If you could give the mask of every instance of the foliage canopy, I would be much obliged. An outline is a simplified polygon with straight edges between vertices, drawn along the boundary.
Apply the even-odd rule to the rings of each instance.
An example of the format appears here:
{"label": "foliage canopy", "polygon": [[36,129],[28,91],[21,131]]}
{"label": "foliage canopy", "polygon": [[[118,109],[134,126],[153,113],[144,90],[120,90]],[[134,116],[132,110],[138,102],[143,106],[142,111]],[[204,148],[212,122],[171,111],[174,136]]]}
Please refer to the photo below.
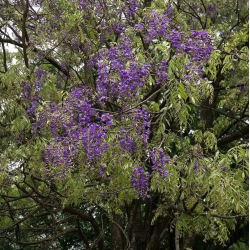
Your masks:
{"label": "foliage canopy", "polygon": [[[243,231],[248,223],[248,116],[249,111],[248,78],[248,2],[243,0],[223,0],[219,1],[197,0],[192,1],[140,0],[55,0],[1,0],[0,5],[0,40],[2,48],[0,55],[0,238],[3,249],[124,249],[143,250],[196,248],[198,239],[229,246],[239,239],[248,240],[234,233],[235,229]],[[9,48],[10,44],[16,48],[13,53]]]}

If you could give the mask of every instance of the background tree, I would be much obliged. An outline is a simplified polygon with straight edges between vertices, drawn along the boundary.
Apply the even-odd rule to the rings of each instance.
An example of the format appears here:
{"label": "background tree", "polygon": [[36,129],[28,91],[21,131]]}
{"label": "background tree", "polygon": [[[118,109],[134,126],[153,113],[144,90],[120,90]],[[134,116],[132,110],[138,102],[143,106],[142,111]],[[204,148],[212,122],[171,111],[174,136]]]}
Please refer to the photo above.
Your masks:
{"label": "background tree", "polygon": [[[244,233],[248,224],[248,83],[248,1],[163,1],[123,1],[117,0],[59,1],[3,0],[0,4],[0,41],[2,46],[0,69],[1,106],[0,117],[0,236],[3,249],[138,249],[199,249],[202,240],[207,240],[212,249],[218,243],[228,247],[241,240],[248,244]],[[9,52],[9,45],[15,46],[16,52]],[[243,236],[235,234],[235,229],[243,232]]]}

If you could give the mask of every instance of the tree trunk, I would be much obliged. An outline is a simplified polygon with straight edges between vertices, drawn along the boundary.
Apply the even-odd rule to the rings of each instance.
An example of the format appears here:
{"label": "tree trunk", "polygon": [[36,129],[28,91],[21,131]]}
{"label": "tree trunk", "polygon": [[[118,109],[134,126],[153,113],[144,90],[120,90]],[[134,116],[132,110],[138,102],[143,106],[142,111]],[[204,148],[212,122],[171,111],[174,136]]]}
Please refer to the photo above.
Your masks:
{"label": "tree trunk", "polygon": [[[213,124],[215,116],[214,109],[216,109],[217,104],[218,100],[219,91],[213,91],[213,95],[212,102],[210,102],[210,96],[206,98],[202,101],[202,105],[200,105],[204,108],[201,108],[201,118],[203,121],[205,125],[204,127],[204,131],[206,131],[213,128]],[[225,76],[221,75],[221,69],[220,69],[217,75],[217,76],[216,80],[212,83],[213,88],[217,88],[220,86],[220,82],[225,78],[223,77]]]}
{"label": "tree trunk", "polygon": [[177,228],[177,224],[175,227],[175,248],[176,250],[180,250],[179,239],[179,230]]}
{"label": "tree trunk", "polygon": [[113,214],[111,220],[110,224],[110,228],[112,240],[112,250],[123,250],[123,244],[122,221],[121,215]]}

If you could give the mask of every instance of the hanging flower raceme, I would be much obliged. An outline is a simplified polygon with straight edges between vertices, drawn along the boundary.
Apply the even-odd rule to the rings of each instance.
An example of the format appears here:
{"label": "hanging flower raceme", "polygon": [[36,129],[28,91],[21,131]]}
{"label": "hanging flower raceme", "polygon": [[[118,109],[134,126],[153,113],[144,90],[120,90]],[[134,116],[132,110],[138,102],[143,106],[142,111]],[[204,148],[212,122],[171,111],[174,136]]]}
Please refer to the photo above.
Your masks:
{"label": "hanging flower raceme", "polygon": [[139,109],[135,110],[132,123],[134,128],[136,128],[137,135],[141,137],[143,144],[144,148],[148,147],[147,146],[147,142],[149,137],[150,131],[150,124],[149,119],[150,117],[148,113],[145,108],[141,108],[143,109]]}
{"label": "hanging flower raceme", "polygon": [[22,91],[21,95],[22,101],[26,101],[28,104],[27,111],[27,115],[31,117],[34,116],[36,107],[37,107],[39,99],[43,97],[42,96],[41,91],[45,82],[47,78],[47,71],[43,70],[39,67],[38,68],[35,73],[35,75],[34,84],[28,83],[24,81],[21,82]]}
{"label": "hanging flower raceme", "polygon": [[149,190],[150,192],[149,183],[149,173],[145,172],[143,168],[144,167],[135,167],[133,171],[132,178],[132,185],[134,188],[134,192],[137,192],[140,197],[145,197],[150,198],[150,196],[148,194]]}
{"label": "hanging flower raceme", "polygon": [[96,162],[102,157],[103,153],[107,151],[108,147],[107,143],[105,141],[107,134],[107,128],[112,126],[112,118],[108,113],[100,115],[96,110],[92,108],[93,97],[90,90],[86,87],[81,87],[76,89],[73,89],[69,96],[65,101],[63,106],[59,105],[53,105],[46,111],[41,114],[37,123],[40,130],[45,129],[47,124],[50,124],[51,131],[54,136],[54,139],[44,152],[43,157],[46,167],[48,173],[49,171],[49,166],[56,166],[57,168],[61,168],[61,172],[60,176],[66,177],[66,173],[76,165],[79,153],[84,153],[84,161],[89,167],[89,169],[96,166]]}
{"label": "hanging flower raceme", "polygon": [[162,149],[160,148],[155,148],[155,150],[151,151],[151,160],[153,164],[152,169],[154,173],[158,173],[164,180],[165,182],[166,180],[166,178],[169,172],[170,171],[166,169],[166,164],[172,161],[170,157],[166,157]]}
{"label": "hanging flower raceme", "polygon": [[132,19],[133,17],[140,8],[140,6],[138,2],[138,0],[127,0],[126,2],[125,0],[124,13],[125,15],[127,20]]}
{"label": "hanging flower raceme", "polygon": [[97,71],[98,76],[96,82],[97,84],[98,96],[100,100],[109,100],[113,98],[117,98],[124,103],[128,103],[131,97],[137,98],[138,88],[143,87],[145,82],[149,79],[149,69],[150,65],[141,63],[136,59],[136,55],[133,51],[132,43],[130,38],[123,35],[120,39],[120,44],[116,47],[112,47],[104,53],[99,54],[99,58],[93,58],[92,60],[96,61]]}
{"label": "hanging flower raceme", "polygon": [[[105,141],[107,131],[104,128],[97,124],[92,123],[88,126],[82,129],[72,130],[68,136],[60,137],[55,137],[53,142],[43,152],[43,161],[45,161],[45,166],[47,175],[51,177],[62,177],[66,178],[67,174],[69,170],[73,169],[78,162],[78,157],[79,153],[84,153],[84,163],[87,164],[89,171],[94,169],[98,167],[97,162],[108,149],[108,145]],[[53,174],[53,169],[56,169],[57,175]]]}

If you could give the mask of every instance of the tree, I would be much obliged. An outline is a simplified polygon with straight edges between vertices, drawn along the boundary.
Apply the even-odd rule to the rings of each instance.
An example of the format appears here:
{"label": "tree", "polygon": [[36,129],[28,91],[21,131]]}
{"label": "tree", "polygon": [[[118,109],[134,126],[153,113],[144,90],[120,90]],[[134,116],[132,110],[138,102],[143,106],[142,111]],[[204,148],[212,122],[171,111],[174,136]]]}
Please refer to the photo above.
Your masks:
{"label": "tree", "polygon": [[[0,58],[0,86],[1,90],[0,135],[0,237],[4,249],[121,249],[196,249],[195,243],[200,239],[229,246],[235,242],[234,230],[236,226],[243,229],[248,222],[248,60],[248,2],[243,0],[199,1],[132,0],[128,1],[90,0],[69,1],[3,0],[0,4],[0,40],[2,47]],[[7,48],[11,45],[16,47],[16,52],[12,52]]]}

